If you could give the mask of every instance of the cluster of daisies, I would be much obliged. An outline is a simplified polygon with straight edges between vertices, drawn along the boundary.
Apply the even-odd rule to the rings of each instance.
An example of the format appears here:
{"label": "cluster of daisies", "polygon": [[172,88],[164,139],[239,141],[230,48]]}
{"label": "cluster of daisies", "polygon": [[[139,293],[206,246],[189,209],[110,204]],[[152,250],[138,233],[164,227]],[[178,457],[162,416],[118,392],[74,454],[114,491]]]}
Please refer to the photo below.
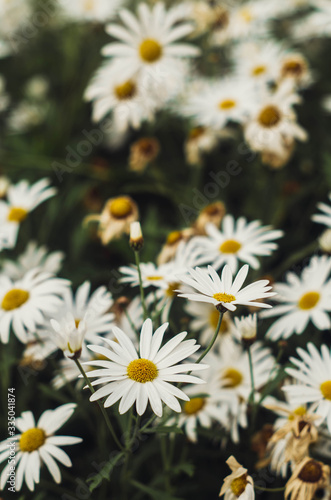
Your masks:
{"label": "cluster of daisies", "polygon": [[[192,164],[200,164],[204,153],[213,150],[222,139],[239,138],[240,129],[252,151],[261,153],[263,162],[275,168],[284,166],[292,155],[297,140],[302,141],[307,140],[307,132],[298,124],[295,107],[302,99],[299,93],[314,81],[307,60],[302,53],[288,47],[273,38],[273,24],[287,16],[300,10],[302,2],[286,2],[254,0],[230,6],[225,2],[191,0],[166,9],[164,3],[158,2],[152,6],[147,3],[140,2],[135,13],[123,7],[119,8],[113,22],[105,26],[106,32],[113,38],[102,50],[105,60],[90,82],[85,94],[86,100],[93,102],[93,120],[99,122],[110,115],[112,133],[120,140],[132,128],[140,128],[144,121],[155,121],[157,111],[164,110],[189,120],[190,131],[185,146],[187,161]],[[212,70],[201,71],[201,58],[212,61]],[[309,10],[309,1],[304,5]]]}
{"label": "cluster of daisies", "polygon": [[[331,349],[324,343],[319,349],[312,343],[297,349],[297,356],[290,359],[291,365],[286,367],[282,386],[283,400],[269,396],[282,369],[259,335],[258,326],[264,318],[279,317],[267,330],[266,339],[273,341],[304,333],[310,320],[317,330],[330,329],[331,259],[327,254],[325,232],[320,239],[320,248],[326,253],[312,258],[300,275],[290,272],[286,276],[286,283],[276,283],[272,288],[267,278],[245,284],[250,268],[258,272],[262,258],[269,258],[278,247],[278,240],[284,236],[282,231],[242,217],[235,219],[220,201],[205,207],[191,226],[171,233],[154,262],[139,262],[144,240],[139,221],[138,205],[128,196],[118,196],[108,200],[100,214],[90,215],[86,220],[97,223],[97,234],[104,245],[126,234],[136,258],[136,265],[122,266],[119,271],[121,285],[137,291],[131,300],[126,297],[114,298],[104,285],[94,289],[88,280],[73,290],[69,281],[58,276],[64,257],[62,252],[51,252],[32,241],[17,259],[2,258],[0,276],[0,340],[7,345],[13,333],[24,346],[21,365],[44,368],[46,360],[60,350],[64,355],[58,364],[51,384],[58,390],[69,382],[91,391],[90,402],[96,401],[104,408],[112,407],[121,415],[134,408],[138,416],[151,411],[156,415],[153,425],[179,426],[193,443],[198,442],[201,429],[218,429],[220,442],[230,439],[236,444],[240,442],[240,433],[253,421],[260,406],[271,411],[279,418],[259,437],[259,467],[269,465],[274,474],[284,478],[291,474],[285,488],[285,498],[312,500],[317,489],[323,488],[330,495],[330,472],[328,466],[314,459],[314,446],[318,446],[320,435],[331,435]],[[17,421],[18,432],[11,443],[17,453],[16,490],[21,488],[24,480],[31,491],[39,481],[41,463],[45,464],[56,482],[61,480],[60,470],[54,459],[66,466],[72,465],[70,459],[58,446],[78,443],[81,438],[53,435],[72,414],[76,406],[72,403],[44,412],[36,424],[34,415],[27,410]],[[14,250],[21,226],[34,208],[57,194],[47,178],[30,185],[26,180],[13,185],[8,179],[0,178],[3,198],[0,203],[2,251]],[[226,478],[220,494],[229,500],[254,498],[254,482],[246,470],[232,457],[227,461],[233,473]],[[2,489],[10,476],[10,449],[7,441],[0,443],[0,462],[8,461],[0,477]],[[187,331],[177,332],[174,327],[172,308],[175,300],[187,316]],[[315,222],[331,227],[331,207],[322,202],[318,207],[322,212],[313,216]],[[237,316],[237,307],[248,310],[249,314]],[[274,308],[268,303],[269,299],[278,303]]]}

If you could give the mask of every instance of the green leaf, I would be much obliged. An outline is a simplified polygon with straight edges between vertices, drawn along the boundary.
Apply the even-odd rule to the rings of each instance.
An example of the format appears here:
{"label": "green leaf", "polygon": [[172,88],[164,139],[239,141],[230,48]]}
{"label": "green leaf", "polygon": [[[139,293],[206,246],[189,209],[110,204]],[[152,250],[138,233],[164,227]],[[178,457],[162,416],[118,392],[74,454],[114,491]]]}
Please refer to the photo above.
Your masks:
{"label": "green leaf", "polygon": [[179,434],[183,434],[183,430],[177,426],[160,426],[158,427],[154,427],[144,430],[144,433],[154,433],[167,434],[174,433]]}
{"label": "green leaf", "polygon": [[89,485],[89,489],[91,492],[95,490],[101,483],[103,479],[108,479],[106,480],[110,481],[111,472],[116,465],[121,459],[124,455],[124,453],[122,452],[117,452],[119,453],[108,461],[106,463],[98,473],[97,473],[92,477],[87,478],[87,483],[91,483]]}
{"label": "green leaf", "polygon": [[145,493],[155,500],[183,500],[178,497],[174,497],[169,493],[149,487],[145,485],[134,480],[131,480],[131,484],[141,491]]}

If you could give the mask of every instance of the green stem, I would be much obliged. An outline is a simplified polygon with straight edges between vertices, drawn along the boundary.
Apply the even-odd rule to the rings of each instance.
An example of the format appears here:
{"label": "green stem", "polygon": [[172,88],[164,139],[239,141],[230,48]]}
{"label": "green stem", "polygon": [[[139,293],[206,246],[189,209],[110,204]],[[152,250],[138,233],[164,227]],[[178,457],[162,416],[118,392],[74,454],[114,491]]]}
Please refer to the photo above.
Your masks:
{"label": "green stem", "polygon": [[212,348],[218,336],[222,321],[224,313],[225,312],[220,312],[220,316],[219,317],[217,326],[213,337],[209,345],[196,361],[197,364],[201,362],[202,360],[208,353]]}
{"label": "green stem", "polygon": [[251,392],[249,398],[249,402],[254,405],[255,403],[255,384],[254,379],[253,364],[251,352],[251,347],[249,346],[247,350],[248,354],[249,362],[250,373],[251,383]]}
{"label": "green stem", "polygon": [[[119,448],[123,450],[123,446],[122,445],[118,439],[112,425],[110,421],[107,413],[103,405],[100,401],[100,400],[95,401],[97,402],[102,413],[108,428],[115,442]],[[94,394],[95,390],[92,385],[83,368],[81,364],[78,359],[74,359],[74,361],[88,386],[92,394]]]}
{"label": "green stem", "polygon": [[139,251],[134,251],[136,264],[137,266],[139,280],[140,292],[141,299],[142,303],[144,320],[146,320],[148,318],[148,314],[145,302],[145,297],[141,274],[140,263]]}
{"label": "green stem", "polygon": [[285,485],[284,487],[274,488],[266,488],[258,486],[254,484],[254,488],[261,491],[270,492],[280,492],[285,490]]}

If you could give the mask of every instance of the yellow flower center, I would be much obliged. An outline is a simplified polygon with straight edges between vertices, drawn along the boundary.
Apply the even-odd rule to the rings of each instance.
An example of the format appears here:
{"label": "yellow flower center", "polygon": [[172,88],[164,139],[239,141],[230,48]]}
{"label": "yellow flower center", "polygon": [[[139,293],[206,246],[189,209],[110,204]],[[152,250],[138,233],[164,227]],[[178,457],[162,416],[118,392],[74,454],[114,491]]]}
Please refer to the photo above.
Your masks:
{"label": "yellow flower center", "polygon": [[300,309],[307,310],[314,308],[316,306],[320,299],[320,294],[317,292],[308,292],[301,297],[298,303],[298,306]]}
{"label": "yellow flower center", "polygon": [[155,364],[151,361],[147,359],[141,358],[130,362],[127,368],[127,373],[128,377],[136,382],[143,383],[150,382],[157,378],[158,374],[158,370]]}
{"label": "yellow flower center", "polygon": [[184,412],[188,415],[192,415],[198,413],[205,405],[206,401],[204,398],[196,397],[197,398],[193,398],[189,401],[185,402],[184,407]]}
{"label": "yellow flower center", "polygon": [[124,83],[115,87],[114,92],[115,90],[115,94],[119,100],[125,100],[133,98],[136,94],[136,86],[134,82],[130,80],[129,80]]}
{"label": "yellow flower center", "polygon": [[28,300],[30,295],[27,291],[19,289],[13,289],[8,292],[7,292],[3,298],[1,306],[5,311],[10,311],[16,309],[20,307]]}
{"label": "yellow flower center", "polygon": [[172,231],[168,236],[166,241],[167,245],[173,245],[175,244],[182,239],[182,232],[180,231]]}
{"label": "yellow flower center", "polygon": [[129,200],[125,198],[119,197],[111,202],[110,208],[110,212],[113,217],[121,219],[126,217],[131,214],[132,210],[132,206]]}
{"label": "yellow flower center", "polygon": [[304,465],[300,472],[298,476],[298,478],[305,482],[310,483],[318,483],[322,477],[323,476],[323,472],[322,467],[320,463],[313,459],[311,459]]}
{"label": "yellow flower center", "polygon": [[288,61],[284,64],[282,68],[282,72],[283,76],[291,75],[294,76],[300,76],[303,72],[305,68],[303,62],[292,60],[293,61]]}
{"label": "yellow flower center", "polygon": [[241,383],[243,379],[243,375],[237,370],[233,368],[228,368],[222,375],[222,379],[226,380],[227,381],[224,387],[229,388],[234,388],[241,384]]}
{"label": "yellow flower center", "polygon": [[172,297],[176,296],[176,294],[175,290],[178,290],[180,286],[180,283],[176,282],[174,283],[170,283],[167,290],[166,291],[166,295],[171,298]]}
{"label": "yellow flower center", "polygon": [[23,433],[20,438],[19,443],[20,450],[23,452],[28,452],[30,453],[38,449],[45,443],[46,437],[45,433],[42,429],[36,428],[31,428]]}
{"label": "yellow flower center", "polygon": [[94,0],[85,0],[83,9],[88,12],[93,10],[94,6]]}
{"label": "yellow flower center", "polygon": [[266,67],[263,65],[259,65],[252,69],[252,73],[251,71],[252,76],[258,76],[266,72]]}
{"label": "yellow flower center", "polygon": [[146,279],[150,281],[155,281],[162,280],[163,278],[163,276],[148,276]]}
{"label": "yellow flower center", "polygon": [[189,137],[190,140],[194,140],[197,139],[202,136],[205,132],[205,128],[201,126],[197,127],[196,127],[190,130]]}
{"label": "yellow flower center", "polygon": [[236,106],[236,102],[235,101],[231,99],[227,99],[227,100],[222,101],[218,104],[219,108],[219,109],[224,110],[228,110],[234,108]]}
{"label": "yellow flower center", "polygon": [[7,220],[11,222],[15,222],[19,223],[25,220],[28,214],[28,211],[20,207],[11,207],[11,208],[9,211],[7,218]]}
{"label": "yellow flower center", "polygon": [[79,319],[75,319],[75,325],[77,329],[79,325],[81,320]]}
{"label": "yellow flower center", "polygon": [[228,303],[232,302],[236,300],[235,296],[229,294],[223,293],[217,293],[213,295],[213,298],[219,302]]}
{"label": "yellow flower center", "polygon": [[300,416],[304,416],[306,413],[306,408],[302,406],[296,408],[288,417],[290,421],[293,420],[294,420],[294,415]]}
{"label": "yellow flower center", "polygon": [[260,113],[258,119],[259,123],[263,126],[269,128],[273,127],[278,124],[281,119],[281,114],[279,110],[274,106],[273,105],[269,105],[264,108]]}
{"label": "yellow flower center", "polygon": [[162,55],[163,51],[162,47],[159,42],[153,39],[145,39],[141,44],[139,50],[140,55],[143,60],[144,61],[148,63],[153,63],[160,59]]}
{"label": "yellow flower center", "polygon": [[326,381],[321,384],[320,389],[322,393],[324,398],[330,400],[331,400],[331,379],[330,381]]}
{"label": "yellow flower center", "polygon": [[231,490],[234,495],[239,498],[245,490],[248,483],[247,478],[247,474],[245,474],[235,479],[231,482]]}
{"label": "yellow flower center", "polygon": [[220,252],[225,253],[237,253],[240,249],[243,246],[238,241],[229,239],[223,242],[219,248]]}
{"label": "yellow flower center", "polygon": [[244,21],[248,22],[248,23],[252,21],[254,18],[250,9],[248,8],[244,8],[240,10],[240,15]]}

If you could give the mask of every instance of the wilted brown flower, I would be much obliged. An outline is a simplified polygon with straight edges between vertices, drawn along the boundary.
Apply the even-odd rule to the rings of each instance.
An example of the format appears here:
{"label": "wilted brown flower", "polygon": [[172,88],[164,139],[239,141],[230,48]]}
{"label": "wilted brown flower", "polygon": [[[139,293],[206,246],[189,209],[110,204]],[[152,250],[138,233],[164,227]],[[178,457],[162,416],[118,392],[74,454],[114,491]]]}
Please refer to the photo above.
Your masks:
{"label": "wilted brown flower", "polygon": [[192,228],[184,228],[186,229],[171,232],[168,235],[166,242],[157,258],[157,264],[160,265],[168,262],[173,259],[176,253],[178,246],[182,241],[186,241],[196,234]]}
{"label": "wilted brown flower", "polygon": [[226,209],[224,203],[220,201],[218,201],[208,205],[202,209],[196,221],[193,226],[197,234],[206,234],[205,229],[207,223],[212,223],[218,227],[220,224],[226,212]]}
{"label": "wilted brown flower", "polygon": [[160,149],[160,144],[158,140],[152,137],[144,137],[132,144],[130,151],[129,164],[130,170],[140,172],[144,171],[148,164],[152,161],[158,156]]}
{"label": "wilted brown flower", "polygon": [[[287,438],[287,442],[285,452],[285,462],[293,461],[293,462],[298,463],[309,454],[309,445],[317,441],[318,437],[318,431],[313,422],[320,417],[307,413],[306,408],[300,407],[292,412],[288,411],[288,420],[285,425],[276,431],[271,438],[269,442],[270,446],[274,445],[281,439]],[[280,409],[280,408],[273,406],[268,406],[269,409]],[[286,411],[282,407],[281,411]]]}
{"label": "wilted brown flower", "polygon": [[298,464],[286,485],[285,494],[285,500],[289,499],[292,500],[312,500],[317,490],[321,488],[328,487],[330,483],[330,467],[309,457],[306,457]]}
{"label": "wilted brown flower", "polygon": [[224,483],[221,489],[219,496],[225,495],[226,500],[235,500],[241,496],[244,492],[248,492],[250,489],[253,494],[254,488],[254,483],[252,478],[247,473],[247,469],[243,468],[232,455],[226,462],[231,469],[232,473],[224,479]]}
{"label": "wilted brown flower", "polygon": [[87,216],[84,220],[84,223],[88,223],[91,221],[95,221],[99,222],[98,231],[98,235],[104,245],[108,244],[111,240],[119,237],[124,233],[129,233],[131,222],[137,221],[139,216],[138,208],[135,202],[128,196],[121,196],[109,199],[106,203],[101,213],[101,214]]}

